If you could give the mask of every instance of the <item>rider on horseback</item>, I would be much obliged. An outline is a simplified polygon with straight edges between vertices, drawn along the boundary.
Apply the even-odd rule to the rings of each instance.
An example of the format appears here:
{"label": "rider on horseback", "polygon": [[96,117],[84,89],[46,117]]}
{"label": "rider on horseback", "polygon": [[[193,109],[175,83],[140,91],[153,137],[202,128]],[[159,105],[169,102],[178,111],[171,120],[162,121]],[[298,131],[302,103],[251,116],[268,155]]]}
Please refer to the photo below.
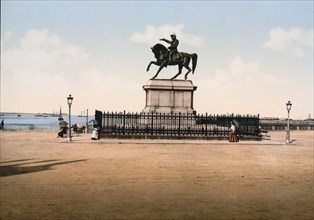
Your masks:
{"label": "rider on horseback", "polygon": [[[171,38],[173,40],[168,40],[163,38],[159,40],[161,41],[165,41],[165,42],[170,44],[171,45],[167,48],[162,44],[158,43],[152,47],[151,48],[152,52],[153,52],[156,59],[156,61],[151,61],[145,70],[149,71],[151,65],[154,64],[160,67],[158,68],[156,75],[151,78],[152,80],[156,78],[162,69],[167,67],[168,65],[172,66],[177,64],[179,72],[173,77],[170,79],[172,80],[174,79],[182,73],[182,69],[184,66],[187,70],[184,79],[187,80],[187,77],[190,72],[194,73],[197,63],[198,56],[195,52],[191,54],[183,52],[179,52],[178,53],[177,48],[179,44],[179,40],[176,39],[176,35],[172,33]],[[189,66],[190,60],[192,64],[192,68],[189,67]]]}
{"label": "rider on horseback", "polygon": [[165,41],[165,42],[170,44],[171,45],[167,48],[170,50],[169,55],[169,60],[172,62],[174,62],[180,59],[181,58],[179,53],[178,52],[177,48],[179,44],[179,40],[177,38],[176,40],[176,35],[174,34],[172,34],[171,37],[172,40],[168,40],[164,38],[160,39],[160,41]]}

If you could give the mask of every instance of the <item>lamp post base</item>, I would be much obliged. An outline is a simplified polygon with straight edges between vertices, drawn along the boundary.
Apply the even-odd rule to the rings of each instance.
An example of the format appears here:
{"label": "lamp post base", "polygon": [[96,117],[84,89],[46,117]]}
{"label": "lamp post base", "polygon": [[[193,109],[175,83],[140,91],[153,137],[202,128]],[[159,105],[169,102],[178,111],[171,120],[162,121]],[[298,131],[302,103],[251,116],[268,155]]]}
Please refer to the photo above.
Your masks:
{"label": "lamp post base", "polygon": [[287,130],[285,143],[288,144],[290,144],[291,143],[290,138],[290,132],[288,131]]}

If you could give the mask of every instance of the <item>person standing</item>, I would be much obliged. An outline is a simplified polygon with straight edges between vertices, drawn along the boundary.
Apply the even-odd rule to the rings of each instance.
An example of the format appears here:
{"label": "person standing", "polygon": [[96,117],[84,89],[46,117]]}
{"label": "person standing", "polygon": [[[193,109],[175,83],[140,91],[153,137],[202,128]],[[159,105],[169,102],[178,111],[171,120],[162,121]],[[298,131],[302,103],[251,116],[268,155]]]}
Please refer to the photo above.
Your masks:
{"label": "person standing", "polygon": [[1,122],[1,124],[0,127],[1,125],[0,129],[3,130],[4,130],[4,118]]}
{"label": "person standing", "polygon": [[239,140],[236,133],[237,132],[236,129],[237,129],[233,121],[230,123],[230,131],[229,138],[229,142],[238,142]]}

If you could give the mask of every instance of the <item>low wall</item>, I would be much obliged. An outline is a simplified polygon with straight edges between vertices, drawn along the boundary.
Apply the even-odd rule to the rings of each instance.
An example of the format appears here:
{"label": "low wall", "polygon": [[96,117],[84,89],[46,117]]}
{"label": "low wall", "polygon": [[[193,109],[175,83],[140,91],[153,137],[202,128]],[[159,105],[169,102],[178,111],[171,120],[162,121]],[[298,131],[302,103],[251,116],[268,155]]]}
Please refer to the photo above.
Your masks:
{"label": "low wall", "polygon": [[[116,134],[102,134],[101,133],[100,138],[104,138],[115,139],[115,138],[122,139],[146,139],[174,140],[227,140],[230,138],[227,136],[187,136],[181,135],[175,136],[155,135],[133,135],[135,134],[130,135],[126,134],[122,135]],[[245,137],[240,137],[240,141],[260,141],[262,140],[262,136],[255,136],[249,137],[243,136]]]}

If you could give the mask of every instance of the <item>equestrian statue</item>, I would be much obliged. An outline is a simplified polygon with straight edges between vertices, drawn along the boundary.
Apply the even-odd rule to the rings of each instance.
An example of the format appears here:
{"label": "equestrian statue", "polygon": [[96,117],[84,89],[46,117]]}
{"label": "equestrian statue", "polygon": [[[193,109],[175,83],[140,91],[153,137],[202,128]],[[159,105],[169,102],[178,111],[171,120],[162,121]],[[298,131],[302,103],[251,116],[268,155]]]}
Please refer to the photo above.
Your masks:
{"label": "equestrian statue", "polygon": [[[186,74],[185,75],[185,80],[187,80],[187,77],[191,70],[193,75],[197,64],[197,59],[198,57],[196,53],[190,54],[183,52],[178,52],[177,48],[179,44],[179,40],[177,39],[175,34],[172,34],[171,37],[172,40],[168,40],[163,38],[159,41],[163,41],[171,45],[167,49],[164,45],[160,44],[159,43],[154,46],[151,48],[157,61],[151,61],[147,67],[147,71],[149,71],[151,65],[154,64],[158,66],[159,66],[159,68],[156,74],[151,79],[151,80],[155,79],[163,68],[168,66],[168,65],[172,66],[173,65],[178,65],[179,72],[173,77],[170,79],[172,80],[179,76],[182,72],[182,68],[184,67],[188,70]],[[189,66],[191,59],[192,61],[192,70]]]}

